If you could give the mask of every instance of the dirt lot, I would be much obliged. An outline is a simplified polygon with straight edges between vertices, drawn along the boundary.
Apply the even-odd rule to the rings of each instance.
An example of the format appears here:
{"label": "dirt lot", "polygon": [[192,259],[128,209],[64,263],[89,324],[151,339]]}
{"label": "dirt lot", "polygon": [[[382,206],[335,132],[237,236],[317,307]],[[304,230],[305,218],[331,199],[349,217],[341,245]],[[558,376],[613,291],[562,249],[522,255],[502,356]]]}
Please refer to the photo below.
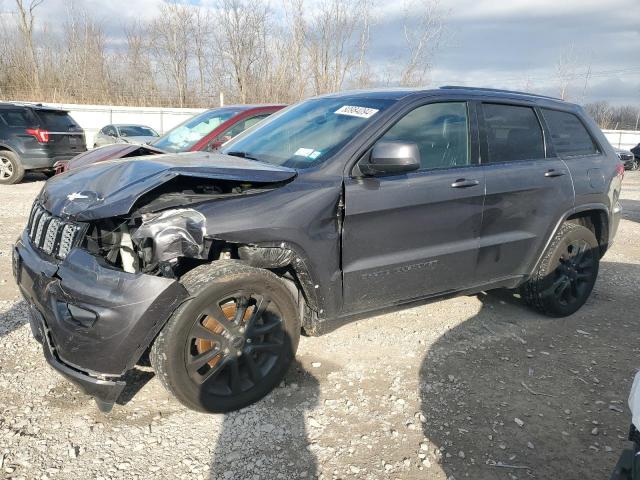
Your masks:
{"label": "dirt lot", "polygon": [[205,415],[188,411],[171,398],[147,368],[132,375],[133,384],[110,415],[100,414],[92,401],[46,366],[38,344],[31,338],[26,309],[20,300],[10,272],[10,245],[23,227],[32,199],[43,184],[37,177],[22,185],[0,187],[0,473],[8,478],[136,478],[291,479],[295,478],[420,479],[607,479],[624,445],[630,416],[625,402],[638,361],[640,342],[640,173],[627,174],[623,193],[625,213],[614,247],[604,258],[595,291],[587,305],[570,318],[555,321],[533,313],[506,292],[459,298],[354,323],[321,338],[302,338],[297,363],[282,386],[257,405],[229,415]]}

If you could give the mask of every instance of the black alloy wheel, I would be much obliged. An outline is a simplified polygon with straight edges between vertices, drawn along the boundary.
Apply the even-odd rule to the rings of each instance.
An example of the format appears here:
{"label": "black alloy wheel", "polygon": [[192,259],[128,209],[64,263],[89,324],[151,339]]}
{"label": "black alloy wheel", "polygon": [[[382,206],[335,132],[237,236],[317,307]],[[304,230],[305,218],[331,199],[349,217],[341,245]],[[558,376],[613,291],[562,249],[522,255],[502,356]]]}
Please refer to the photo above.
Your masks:
{"label": "black alloy wheel", "polygon": [[582,239],[577,239],[565,246],[565,250],[560,256],[558,265],[554,272],[555,278],[549,289],[549,293],[555,297],[559,304],[567,306],[571,305],[577,302],[588,294],[592,288],[594,269],[594,252],[586,241]]}
{"label": "black alloy wheel", "polygon": [[189,294],[189,299],[179,306],[155,339],[149,354],[150,361],[160,381],[183,405],[196,410],[217,413],[240,409],[257,401],[266,395],[281,382],[295,356],[300,336],[299,306],[292,287],[269,270],[252,267],[236,260],[219,260],[205,265],[200,265],[187,273],[179,280]]}
{"label": "black alloy wheel", "polygon": [[562,317],[570,315],[577,311],[588,299],[597,279],[601,250],[593,231],[580,223],[568,222],[562,225],[554,236],[527,282],[521,286],[521,293],[525,301],[534,308],[546,315],[553,317]]}
{"label": "black alloy wheel", "polygon": [[285,349],[286,336],[283,327],[282,315],[267,296],[243,291],[238,291],[220,300],[215,301],[202,312],[194,323],[188,336],[185,352],[185,365],[191,379],[195,382],[202,385],[212,394],[224,396],[235,395],[255,387],[268,375]]}

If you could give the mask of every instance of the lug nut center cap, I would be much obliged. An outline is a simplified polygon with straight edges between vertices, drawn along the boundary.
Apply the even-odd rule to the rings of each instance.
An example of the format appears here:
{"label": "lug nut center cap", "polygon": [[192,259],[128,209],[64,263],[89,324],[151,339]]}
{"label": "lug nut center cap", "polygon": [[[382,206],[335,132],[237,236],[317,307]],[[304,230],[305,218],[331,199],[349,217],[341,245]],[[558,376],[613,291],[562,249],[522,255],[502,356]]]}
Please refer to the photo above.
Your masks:
{"label": "lug nut center cap", "polygon": [[243,337],[239,336],[232,338],[230,344],[236,349],[240,349],[244,346],[245,340]]}

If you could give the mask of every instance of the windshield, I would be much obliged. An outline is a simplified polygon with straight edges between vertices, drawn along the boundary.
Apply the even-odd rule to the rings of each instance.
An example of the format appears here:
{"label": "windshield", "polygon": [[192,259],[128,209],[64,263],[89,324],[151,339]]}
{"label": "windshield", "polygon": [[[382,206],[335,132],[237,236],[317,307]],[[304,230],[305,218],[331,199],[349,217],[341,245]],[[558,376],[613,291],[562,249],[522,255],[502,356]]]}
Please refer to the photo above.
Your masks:
{"label": "windshield", "polygon": [[204,112],[189,119],[170,130],[164,135],[154,142],[152,145],[168,152],[179,152],[186,151],[195,145],[196,143],[209,134],[220,125],[241,111],[240,109],[225,108],[221,108]]}
{"label": "windshield", "polygon": [[131,125],[125,126],[119,126],[118,129],[121,136],[125,137],[146,136],[158,136],[158,134],[152,129],[148,127],[143,126]]}
{"label": "windshield", "polygon": [[224,145],[222,152],[226,154],[246,157],[269,163],[296,168],[308,168],[323,162],[344,145],[380,112],[391,105],[394,100],[359,97],[348,97],[332,98],[328,97],[307,100],[278,113]]}

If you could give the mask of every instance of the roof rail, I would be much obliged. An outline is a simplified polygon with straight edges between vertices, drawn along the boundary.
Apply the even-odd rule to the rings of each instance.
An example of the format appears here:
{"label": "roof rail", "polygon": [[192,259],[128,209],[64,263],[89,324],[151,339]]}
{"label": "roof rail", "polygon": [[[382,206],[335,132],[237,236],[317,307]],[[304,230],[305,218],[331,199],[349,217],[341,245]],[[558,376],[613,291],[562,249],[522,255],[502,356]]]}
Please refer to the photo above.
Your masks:
{"label": "roof rail", "polygon": [[476,87],[458,86],[452,85],[446,85],[438,88],[442,89],[451,89],[455,90],[457,89],[462,90],[481,91],[512,94],[528,96],[563,101],[562,99],[555,97],[537,94],[525,92],[509,90],[492,88]]}
{"label": "roof rail", "polygon": [[5,101],[0,101],[0,106],[6,106],[4,105],[13,106],[17,106],[33,108],[41,110],[50,110],[63,111],[68,112],[68,110],[63,107],[53,106],[48,105],[40,103],[21,101]]}

